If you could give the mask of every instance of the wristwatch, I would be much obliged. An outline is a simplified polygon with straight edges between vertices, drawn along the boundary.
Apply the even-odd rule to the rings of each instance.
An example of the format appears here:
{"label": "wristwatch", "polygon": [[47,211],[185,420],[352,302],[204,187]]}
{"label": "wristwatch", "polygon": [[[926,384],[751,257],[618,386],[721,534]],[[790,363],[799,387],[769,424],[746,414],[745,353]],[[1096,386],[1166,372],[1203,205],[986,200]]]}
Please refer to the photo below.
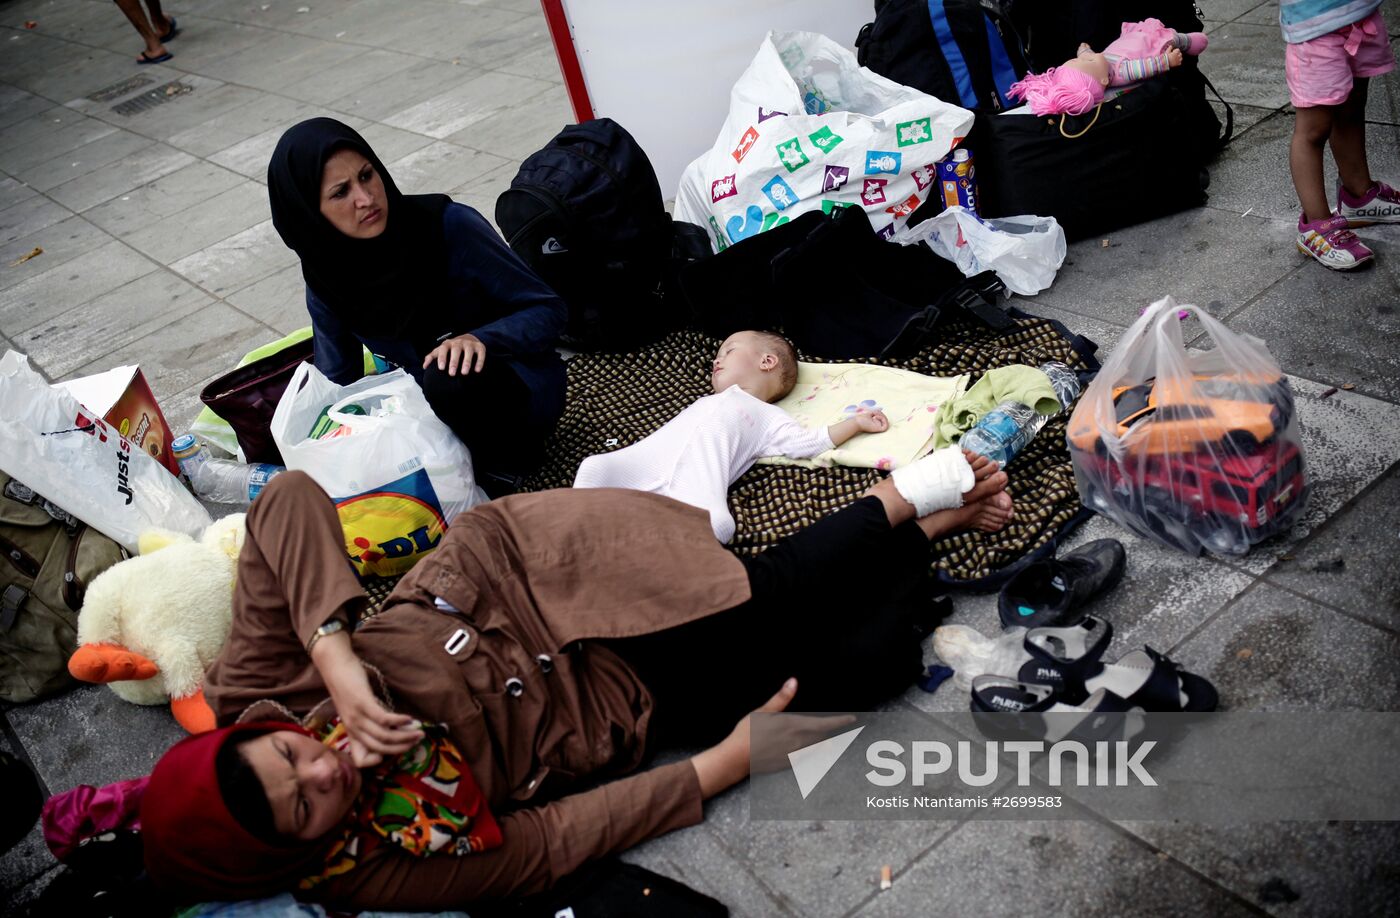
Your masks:
{"label": "wristwatch", "polygon": [[308,653],[318,640],[324,637],[343,631],[346,627],[344,622],[339,619],[332,619],[316,629],[307,645]]}

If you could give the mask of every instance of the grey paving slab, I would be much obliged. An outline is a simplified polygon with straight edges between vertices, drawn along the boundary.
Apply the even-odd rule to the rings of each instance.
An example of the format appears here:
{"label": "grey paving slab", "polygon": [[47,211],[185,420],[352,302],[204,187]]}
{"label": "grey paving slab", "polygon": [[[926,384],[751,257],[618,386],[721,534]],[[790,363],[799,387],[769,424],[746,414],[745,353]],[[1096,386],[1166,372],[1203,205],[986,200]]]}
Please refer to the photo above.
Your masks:
{"label": "grey paving slab", "polygon": [[[53,103],[49,100],[32,94],[13,86],[0,85],[0,128],[7,128],[11,125],[42,113],[52,107]],[[4,35],[0,35],[0,42],[5,42],[6,53],[13,53]]]}
{"label": "grey paving slab", "polygon": [[348,93],[378,82],[398,72],[421,63],[423,58],[383,49],[367,49],[359,48],[336,63],[319,69],[287,85],[285,92],[295,98],[322,106]]}
{"label": "grey paving slab", "polygon": [[174,64],[182,70],[205,72],[207,63],[262,45],[272,33],[266,29],[203,15],[201,10],[190,12],[178,12],[181,34],[170,50],[175,54]]}
{"label": "grey paving slab", "polygon": [[45,197],[35,195],[0,212],[0,245],[7,245],[18,240],[26,239],[36,233],[72,216],[71,211]]}
{"label": "grey paving slab", "polygon": [[[239,104],[243,90],[204,76],[171,70],[165,74],[156,74],[144,69],[137,75],[150,80],[131,91],[97,101],[87,97],[69,101],[67,107],[87,114],[123,129],[128,129],[153,139],[162,139]],[[144,107],[134,111],[124,105],[149,92],[159,91],[165,86],[164,101],[153,107]],[[178,92],[172,92],[168,87],[176,83],[180,86]]]}
{"label": "grey paving slab", "polygon": [[[0,290],[14,286],[28,279],[53,269],[109,241],[110,237],[95,226],[80,217],[75,216],[56,221],[16,237],[14,241],[0,246]],[[18,259],[30,253],[36,246],[44,249],[40,256],[16,265]]]}
{"label": "grey paving slab", "polygon": [[1218,883],[1236,891],[1270,914],[1281,916],[1351,916],[1388,914],[1400,893],[1400,866],[1394,853],[1400,849],[1400,827],[1393,823],[1256,823],[1246,826],[1196,826],[1185,824],[1135,822],[1120,825]]}
{"label": "grey paving slab", "polygon": [[38,194],[31,188],[18,180],[8,177],[2,177],[0,181],[0,221],[4,220],[3,211],[34,197]]}
{"label": "grey paving slab", "polygon": [[518,45],[503,45],[501,58],[492,68],[505,73],[563,83],[557,57],[542,18],[535,18],[501,31],[500,36],[513,34],[520,40]]}
{"label": "grey paving slab", "polygon": [[114,130],[91,142],[28,166],[6,171],[42,192],[88,174],[154,145],[149,139],[124,130]]}
{"label": "grey paving slab", "polygon": [[154,270],[85,304],[58,314],[14,338],[15,344],[52,378],[61,378],[90,365],[107,354],[137,342],[175,320],[204,308],[213,302],[211,297],[167,270]]}
{"label": "grey paving slab", "polygon": [[196,161],[191,155],[164,144],[153,144],[115,162],[48,190],[48,195],[61,204],[79,213],[143,184],[180,169]]}
{"label": "grey paving slab", "polygon": [[1231,214],[1208,208],[1198,208],[1150,222],[1073,243],[1052,287],[1026,302],[1056,306],[1125,326],[1135,321],[1145,307],[1169,294],[1182,303],[1202,305],[1218,316],[1234,311],[1274,283],[1298,263],[1294,233],[1274,222]]}
{"label": "grey paving slab", "polygon": [[147,184],[135,188],[85,212],[84,217],[117,237],[127,237],[152,227],[165,218],[175,215],[247,181],[243,176],[208,162],[198,161]]}
{"label": "grey paving slab", "polygon": [[880,866],[888,863],[895,871],[903,871],[911,861],[956,825],[949,821],[819,821],[801,822],[751,821],[746,792],[727,795],[707,808],[706,825],[735,859],[746,865],[778,899],[798,915],[843,914],[852,909],[878,887]]}
{"label": "grey paving slab", "polygon": [[[1295,223],[1301,210],[1291,181],[1288,163],[1289,142],[1293,131],[1294,115],[1281,113],[1265,119],[1247,134],[1248,143],[1232,144],[1221,154],[1212,170],[1211,206]],[[1395,184],[1391,177],[1400,176],[1400,126],[1381,124],[1368,125],[1367,151],[1372,176]],[[1324,156],[1324,184],[1330,202],[1335,206],[1337,181],[1335,166],[1330,155]]]}
{"label": "grey paving slab", "polygon": [[224,111],[216,111],[192,126],[169,136],[168,143],[197,156],[206,157],[274,127],[294,123],[302,113],[311,111],[311,107],[300,101],[267,94],[247,87],[225,86],[216,92],[236,94],[236,104]]}
{"label": "grey paving slab", "polygon": [[1268,570],[1266,577],[1272,583],[1391,628],[1400,629],[1400,568],[1393,563],[1400,550],[1400,471],[1393,470],[1324,524],[1307,540],[1295,546]]}
{"label": "grey paving slab", "polygon": [[306,305],[305,284],[298,261],[250,285],[225,296],[227,302],[281,333],[286,334],[309,325],[310,321]]}
{"label": "grey paving slab", "polygon": [[353,114],[375,121],[384,121],[394,115],[441,93],[464,79],[479,75],[481,71],[471,66],[469,60],[457,65],[434,60],[426,61],[388,76],[381,80],[335,99],[328,105],[331,109]]}
{"label": "grey paving slab", "polygon": [[49,789],[67,789],[80,784],[102,785],[147,774],[161,753],[184,735],[182,730],[174,721],[167,706],[139,706],[121,700],[105,686],[82,686],[62,695],[9,709],[5,714]]}
{"label": "grey paving slab", "polygon": [[154,270],[156,266],[147,258],[118,242],[110,241],[61,265],[56,266],[0,292],[0,330],[12,337],[37,326],[53,316],[92,300],[106,292]]}
{"label": "grey paving slab", "polygon": [[[0,140],[0,168],[15,164],[15,156],[10,151],[44,141],[49,142],[49,149],[57,150],[76,146],[95,138],[101,134],[81,139],[64,139],[63,132],[70,132],[86,119],[64,106],[49,103],[43,110],[6,124]],[[30,153],[31,159],[38,154]]]}
{"label": "grey paving slab", "polygon": [[217,295],[244,286],[296,261],[296,256],[284,244],[273,228],[270,219],[177,261],[170,266],[192,282]]}
{"label": "grey paving slab", "polygon": [[[624,860],[676,879],[726,905],[733,916],[802,915],[793,903],[771,888],[756,874],[755,870],[724,847],[706,826],[701,825],[665,835],[629,850],[623,856]],[[731,793],[745,794],[742,787]]]}
{"label": "grey paving slab", "polygon": [[343,23],[346,41],[370,44],[403,52],[446,60],[462,57],[465,45],[463,36],[486,34],[520,20],[520,14],[488,7],[473,7],[434,0],[422,0],[411,7],[393,5],[381,8],[379,13],[355,17],[354,21]]}
{"label": "grey paving slab", "polygon": [[312,60],[328,65],[353,54],[355,49],[337,43],[269,30],[260,30],[260,40],[245,48],[236,48],[203,63],[200,68],[201,72],[222,80],[266,90],[281,89],[279,75],[298,68]]}
{"label": "grey paving slab", "polygon": [[1278,28],[1235,22],[1213,31],[1210,35],[1210,46],[1200,59],[1201,70],[1211,81],[1226,100],[1267,108],[1277,108],[1287,104],[1289,100],[1284,71],[1284,53],[1283,42]]}
{"label": "grey paving slab", "polygon": [[1224,22],[1239,20],[1252,10],[1260,5],[1260,0],[1212,0],[1207,6],[1202,8],[1206,19]]}
{"label": "grey paving slab", "polygon": [[442,139],[458,134],[466,128],[493,116],[508,113],[515,107],[550,88],[547,82],[497,73],[487,73],[384,119],[388,125]]}
{"label": "grey paving slab", "polygon": [[126,237],[129,244],[165,264],[170,264],[202,248],[228,238],[271,218],[266,191],[260,184],[244,179],[237,185],[185,210],[154,222]]}
{"label": "grey paving slab", "polygon": [[112,52],[101,49],[84,48],[77,60],[72,59],[71,51],[65,50],[68,66],[44,69],[18,85],[58,102],[63,102],[83,96],[130,76],[135,66],[135,51],[131,54]]}
{"label": "grey paving slab", "polygon": [[138,340],[112,351],[92,363],[74,370],[68,376],[84,376],[122,365],[139,363],[159,400],[233,368],[239,359],[254,347],[274,338],[268,329],[225,304],[216,303],[178,319]]}
{"label": "grey paving slab", "polygon": [[520,168],[518,162],[508,162],[473,179],[450,193],[454,200],[468,205],[476,209],[495,225],[495,204],[500,194],[509,187],[511,181]]}
{"label": "grey paving slab", "polygon": [[1400,681],[1395,678],[1395,661],[1400,653],[1400,634],[1379,629],[1263,581],[1255,584],[1174,653],[1190,669],[1214,683],[1221,697],[1221,710],[1282,711],[1322,711],[1341,710],[1400,711]]}
{"label": "grey paving slab", "polygon": [[1238,18],[1240,22],[1261,25],[1271,25],[1277,28],[1279,24],[1279,6],[1277,0],[1266,0]]}
{"label": "grey paving slab", "polygon": [[1332,385],[1352,384],[1361,392],[1394,401],[1400,400],[1400,230],[1367,228],[1357,232],[1376,253],[1374,265],[1344,275],[1311,263],[1290,274],[1248,306],[1228,316],[1231,328],[1258,336],[1268,342],[1272,352],[1287,369]]}
{"label": "grey paving slab", "polygon": [[454,188],[510,163],[506,158],[480,152],[442,141],[437,141],[396,161],[385,164],[400,189],[406,193],[426,193],[439,192],[446,188]]}
{"label": "grey paving slab", "polygon": [[[457,56],[467,63],[478,67],[507,70],[525,57],[530,57],[543,48],[553,54],[546,23],[539,4],[535,4],[524,17],[487,33],[474,33]],[[542,79],[552,79],[559,73],[556,63],[551,69],[542,68],[538,71],[521,74]]]}
{"label": "grey paving slab", "polygon": [[[373,122],[367,122],[362,126],[354,125],[382,161],[386,163],[400,159],[433,143],[434,138]],[[352,124],[361,120],[352,116],[345,116],[340,119]]]}
{"label": "grey paving slab", "polygon": [[209,156],[209,160],[248,177],[264,181],[270,156],[283,132],[294,123],[324,113],[313,106],[307,105],[288,112],[285,120]]}
{"label": "grey paving slab", "polygon": [[910,869],[895,876],[892,889],[877,893],[858,916],[965,914],[970,910],[979,916],[1020,918],[1030,912],[1061,915],[1126,916],[1192,915],[1230,916],[1258,914],[1242,901],[1121,833],[1096,822],[968,822],[935,847]]}
{"label": "grey paving slab", "polygon": [[[1240,103],[1232,103],[1231,107],[1234,117],[1234,125],[1232,138],[1240,138],[1246,130],[1278,111],[1273,108],[1266,108]],[[1225,120],[1223,104],[1211,98],[1210,103],[1223,125]]]}
{"label": "grey paving slab", "polygon": [[512,107],[507,111],[497,113],[474,123],[448,136],[448,140],[483,151],[520,161],[546,144],[557,132],[573,122],[572,110],[562,85],[552,85],[539,94]]}
{"label": "grey paving slab", "polygon": [[1378,78],[1372,78],[1369,82],[1366,116],[1368,121],[1392,124],[1400,124],[1400,72],[1394,71]]}
{"label": "grey paving slab", "polygon": [[0,156],[0,169],[25,178],[24,172],[115,132],[115,126],[57,105],[38,115],[5,129],[6,145]]}

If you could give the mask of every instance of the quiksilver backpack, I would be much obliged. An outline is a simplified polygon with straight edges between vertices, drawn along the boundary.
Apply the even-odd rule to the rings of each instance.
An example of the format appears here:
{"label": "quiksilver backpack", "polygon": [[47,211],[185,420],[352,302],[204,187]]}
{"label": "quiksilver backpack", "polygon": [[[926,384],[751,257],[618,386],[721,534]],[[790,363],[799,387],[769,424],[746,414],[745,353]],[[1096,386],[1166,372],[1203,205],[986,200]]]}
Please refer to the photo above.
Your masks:
{"label": "quiksilver backpack", "polygon": [[76,649],[76,624],[87,584],[102,571],[128,556],[122,546],[61,510],[6,474],[0,472],[0,551],[6,556],[0,562],[0,702],[26,702],[75,686],[66,664]]}
{"label": "quiksilver backpack", "polygon": [[512,249],[567,302],[570,314],[564,343],[580,349],[622,350],[647,342],[683,323],[683,318],[665,308],[663,283],[673,251],[675,234],[651,163],[633,137],[612,119],[602,118],[566,127],[543,148],[527,158],[496,205],[496,222]]}

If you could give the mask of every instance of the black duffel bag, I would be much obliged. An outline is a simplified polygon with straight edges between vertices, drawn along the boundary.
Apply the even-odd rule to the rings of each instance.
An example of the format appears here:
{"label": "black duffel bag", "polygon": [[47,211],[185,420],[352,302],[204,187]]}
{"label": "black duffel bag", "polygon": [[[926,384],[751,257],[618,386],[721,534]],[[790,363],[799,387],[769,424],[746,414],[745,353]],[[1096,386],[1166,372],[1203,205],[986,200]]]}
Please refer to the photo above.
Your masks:
{"label": "black duffel bag", "polygon": [[[1185,33],[1205,30],[1196,0],[1019,0],[1012,5],[1010,17],[1025,44],[1026,53],[1036,73],[1058,66],[1075,56],[1080,42],[1087,42],[1094,50],[1101,50],[1120,36],[1122,24],[1156,18],[1169,28]],[[1185,127],[1175,143],[1204,166],[1229,140],[1233,132],[1233,111],[1201,72],[1197,56],[1185,55],[1181,65],[1169,71],[1164,80],[1182,95],[1185,112]],[[1224,127],[1207,97],[1207,89],[1218,100],[1225,117]],[[1209,47],[1204,54],[1206,61],[1211,53]]]}
{"label": "black duffel bag", "polygon": [[1167,80],[1150,80],[1082,115],[1036,115],[1024,113],[978,116],[966,145],[974,152],[980,196],[979,211],[984,218],[1028,214],[1055,216],[1071,241],[1149,220],[1204,204],[1206,176],[1193,152],[1181,142],[1191,119],[1185,99]]}

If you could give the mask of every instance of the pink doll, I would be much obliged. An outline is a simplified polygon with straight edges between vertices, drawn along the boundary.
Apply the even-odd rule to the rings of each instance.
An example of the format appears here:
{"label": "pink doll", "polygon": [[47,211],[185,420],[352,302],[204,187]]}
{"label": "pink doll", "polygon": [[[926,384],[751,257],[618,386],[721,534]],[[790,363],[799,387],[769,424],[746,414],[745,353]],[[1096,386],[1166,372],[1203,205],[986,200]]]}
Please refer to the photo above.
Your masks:
{"label": "pink doll", "polygon": [[1167,28],[1157,19],[1147,19],[1137,23],[1123,23],[1121,35],[1100,52],[1095,52],[1086,44],[1080,44],[1076,57],[1042,74],[1032,74],[1009,88],[1008,95],[1023,98],[1035,114],[1083,114],[1103,100],[1105,88],[1137,82],[1162,73],[1182,63],[1183,54],[1198,55],[1208,46],[1207,36],[1202,32],[1183,33]]}

